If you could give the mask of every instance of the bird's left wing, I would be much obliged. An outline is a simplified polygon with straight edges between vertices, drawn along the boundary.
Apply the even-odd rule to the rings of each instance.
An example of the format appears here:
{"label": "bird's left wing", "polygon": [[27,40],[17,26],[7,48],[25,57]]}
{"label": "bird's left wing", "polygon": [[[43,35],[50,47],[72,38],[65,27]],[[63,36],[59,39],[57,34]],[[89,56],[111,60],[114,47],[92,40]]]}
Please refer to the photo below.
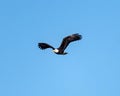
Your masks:
{"label": "bird's left wing", "polygon": [[46,43],[38,43],[38,47],[41,49],[45,49],[49,48],[56,49],[50,45]]}

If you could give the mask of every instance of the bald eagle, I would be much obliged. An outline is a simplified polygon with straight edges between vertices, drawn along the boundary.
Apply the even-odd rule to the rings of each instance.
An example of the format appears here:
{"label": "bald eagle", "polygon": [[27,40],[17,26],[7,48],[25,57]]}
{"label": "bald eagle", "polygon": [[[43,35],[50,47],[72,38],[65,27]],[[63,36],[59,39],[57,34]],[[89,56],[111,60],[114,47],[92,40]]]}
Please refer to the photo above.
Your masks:
{"label": "bald eagle", "polygon": [[69,44],[70,43],[74,41],[81,40],[82,39],[82,35],[80,35],[77,33],[75,34],[73,34],[68,36],[64,38],[63,39],[61,45],[60,44],[59,48],[55,48],[52,46],[46,43],[38,43],[38,47],[43,50],[49,48],[51,48],[52,49],[54,53],[61,55],[64,55],[68,53],[66,52],[64,52],[64,51]]}

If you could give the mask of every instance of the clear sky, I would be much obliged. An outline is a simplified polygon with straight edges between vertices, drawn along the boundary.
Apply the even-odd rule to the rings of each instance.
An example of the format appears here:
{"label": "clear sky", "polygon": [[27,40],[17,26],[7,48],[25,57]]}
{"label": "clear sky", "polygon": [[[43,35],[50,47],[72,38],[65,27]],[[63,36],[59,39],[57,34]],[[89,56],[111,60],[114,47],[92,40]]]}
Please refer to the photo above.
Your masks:
{"label": "clear sky", "polygon": [[[120,96],[120,0],[1,0],[0,3],[0,96]],[[38,42],[45,42],[50,44],[54,46],[54,47],[58,47],[61,42],[62,38],[73,33],[78,33],[82,35],[83,39],[70,44],[70,45],[66,50],[66,52],[70,53],[65,56],[60,56],[53,53],[51,49],[43,51],[37,47]]]}

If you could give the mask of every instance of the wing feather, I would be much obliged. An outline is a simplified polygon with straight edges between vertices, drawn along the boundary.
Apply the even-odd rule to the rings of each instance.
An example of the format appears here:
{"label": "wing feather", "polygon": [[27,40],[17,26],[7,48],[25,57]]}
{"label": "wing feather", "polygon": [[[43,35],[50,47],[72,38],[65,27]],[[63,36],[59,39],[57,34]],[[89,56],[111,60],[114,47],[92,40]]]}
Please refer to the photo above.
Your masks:
{"label": "wing feather", "polygon": [[63,39],[61,44],[59,48],[58,48],[62,53],[64,51],[69,44],[70,43],[74,41],[81,40],[82,39],[82,35],[80,35],[77,33],[75,34],[73,34],[64,38]]}
{"label": "wing feather", "polygon": [[46,43],[38,43],[38,47],[43,50],[49,48],[56,49],[50,45]]}

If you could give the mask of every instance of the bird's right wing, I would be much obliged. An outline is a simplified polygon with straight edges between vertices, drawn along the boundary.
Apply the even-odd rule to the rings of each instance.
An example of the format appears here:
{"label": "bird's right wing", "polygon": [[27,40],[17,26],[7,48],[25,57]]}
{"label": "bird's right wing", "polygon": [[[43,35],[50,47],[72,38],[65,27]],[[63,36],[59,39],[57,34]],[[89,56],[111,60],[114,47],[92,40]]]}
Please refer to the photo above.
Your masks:
{"label": "bird's right wing", "polygon": [[63,39],[61,44],[59,48],[57,48],[61,51],[64,51],[69,44],[70,43],[74,41],[76,41],[82,39],[82,36],[77,33],[75,34],[73,34],[64,38]]}
{"label": "bird's right wing", "polygon": [[50,45],[46,43],[38,43],[38,47],[43,50],[43,49],[52,48],[54,51],[55,48]]}

